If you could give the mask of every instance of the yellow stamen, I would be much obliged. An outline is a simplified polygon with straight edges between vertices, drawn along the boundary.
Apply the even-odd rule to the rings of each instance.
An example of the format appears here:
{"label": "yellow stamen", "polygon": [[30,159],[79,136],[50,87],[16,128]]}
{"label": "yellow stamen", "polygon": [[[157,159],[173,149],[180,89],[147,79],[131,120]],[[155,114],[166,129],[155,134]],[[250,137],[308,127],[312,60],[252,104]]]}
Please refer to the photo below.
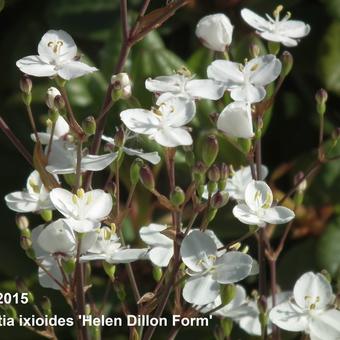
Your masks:
{"label": "yellow stamen", "polygon": [[81,199],[84,197],[85,193],[83,189],[81,187],[80,189],[78,189],[76,194],[80,200]]}

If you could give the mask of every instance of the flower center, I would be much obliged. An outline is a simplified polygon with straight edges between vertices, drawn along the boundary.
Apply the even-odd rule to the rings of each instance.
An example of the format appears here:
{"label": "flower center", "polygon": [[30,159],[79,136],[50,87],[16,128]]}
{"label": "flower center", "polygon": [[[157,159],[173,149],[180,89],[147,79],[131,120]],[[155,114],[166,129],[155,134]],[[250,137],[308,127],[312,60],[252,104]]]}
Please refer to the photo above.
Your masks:
{"label": "flower center", "polygon": [[59,40],[57,41],[51,41],[48,43],[48,47],[52,49],[53,53],[58,55],[60,52],[60,50],[64,43],[62,42],[64,41]]}
{"label": "flower center", "polygon": [[216,256],[214,255],[208,255],[204,252],[201,253],[201,257],[197,262],[197,264],[203,266],[205,270],[210,271],[214,269],[214,266],[213,266],[216,260]]}
{"label": "flower center", "polygon": [[311,296],[306,296],[304,297],[305,301],[306,308],[312,311],[313,310],[317,309],[317,305],[320,301],[320,297],[318,296],[315,297]]}
{"label": "flower center", "polygon": [[40,192],[40,188],[38,184],[33,180],[31,179],[29,182],[29,184],[32,188],[34,192],[35,193],[39,194]]}

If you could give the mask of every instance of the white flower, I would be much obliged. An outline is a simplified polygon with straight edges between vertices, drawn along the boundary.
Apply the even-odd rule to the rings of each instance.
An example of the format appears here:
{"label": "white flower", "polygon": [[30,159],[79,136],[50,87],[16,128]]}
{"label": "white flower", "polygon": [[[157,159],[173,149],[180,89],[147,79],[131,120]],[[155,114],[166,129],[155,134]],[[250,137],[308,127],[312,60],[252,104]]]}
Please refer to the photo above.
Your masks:
{"label": "white flower", "polygon": [[336,340],[340,339],[340,311],[334,308],[334,298],[331,285],[322,274],[315,274],[311,272],[307,272],[298,279],[294,287],[292,298],[284,302],[273,308],[269,315],[272,322],[279,327],[286,330],[296,332],[302,331],[310,335],[313,340],[319,339]]}
{"label": "white flower", "polygon": [[118,73],[120,74],[113,75],[111,78],[111,84],[113,85],[113,89],[116,90],[121,90],[122,92],[122,98],[126,99],[130,97],[131,95],[131,81],[127,73]]}
{"label": "white flower", "polygon": [[[158,153],[159,152],[150,152],[146,153],[141,150],[134,149],[123,146],[122,151],[126,154],[130,156],[135,156],[143,159],[153,164],[157,164],[159,163],[161,159]],[[103,134],[102,139],[107,142],[113,146],[115,146],[115,143],[114,138],[108,137],[104,135]]]}
{"label": "white flower", "polygon": [[[51,275],[62,284],[63,282],[63,277],[57,260],[67,260],[75,256],[77,251],[77,240],[72,228],[66,223],[67,219],[60,219],[46,226],[40,225],[32,230],[32,246],[36,257],[41,263],[45,270],[49,271],[49,275],[41,268],[39,266],[38,274],[39,282],[42,287],[56,289],[60,289],[59,285],[51,278]],[[81,242],[80,252],[83,253],[87,251],[94,243],[97,237],[97,233],[91,232],[84,235]]]}
{"label": "white flower", "polygon": [[[59,115],[56,121],[54,130],[53,135],[53,141],[57,140],[62,139],[70,132],[70,128],[69,125],[64,118],[60,115]],[[52,122],[48,120],[47,125],[46,132],[38,132],[38,136],[40,141],[40,143],[44,145],[49,143],[52,131]],[[31,134],[31,139],[36,143],[36,139],[35,134]]]}
{"label": "white flower", "polygon": [[77,54],[77,48],[74,41],[70,35],[64,31],[60,30],[49,30],[42,38],[38,46],[38,55],[27,56],[17,61],[16,65],[22,72],[33,76],[42,77],[47,77],[58,76],[66,80],[68,80],[79,77],[92,72],[97,71],[97,68],[91,67],[86,64],[76,60]]}
{"label": "white flower", "polygon": [[217,122],[217,128],[222,131],[227,135],[232,137],[241,138],[250,138],[254,137],[252,117],[251,112],[251,107],[249,103],[243,102],[232,102],[226,106],[219,116]]}
{"label": "white flower", "polygon": [[153,79],[150,78],[145,81],[145,86],[149,91],[166,96],[169,94],[176,96],[186,97],[190,100],[199,99],[205,99],[216,100],[220,99],[223,95],[225,90],[223,86],[211,79],[194,79],[183,74],[176,74],[169,76],[160,76]]}
{"label": "white flower", "polygon": [[204,46],[211,50],[216,51],[224,52],[229,45],[231,44],[232,40],[233,28],[234,28],[229,19],[226,15],[219,13],[217,14],[209,15],[202,18],[197,24],[195,34],[200,40]]}
{"label": "white flower", "polygon": [[11,193],[5,196],[5,200],[8,208],[14,211],[23,213],[28,212],[36,212],[41,210],[50,209],[55,209],[49,197],[49,193],[44,186],[39,175],[38,171],[34,170],[29,176],[27,180],[26,187],[26,191],[19,191]]}
{"label": "white flower", "polygon": [[252,180],[246,187],[244,198],[245,202],[237,204],[234,208],[233,211],[234,216],[243,223],[251,225],[256,225],[263,228],[267,223],[274,224],[281,224],[286,223],[293,219],[295,215],[293,211],[283,206],[276,206],[272,207],[273,197],[272,192],[268,185],[262,181],[256,181]]}
{"label": "white flower", "polygon": [[56,88],[55,87],[51,87],[47,90],[46,97],[46,104],[49,109],[55,109],[55,105],[54,101],[56,97],[57,96],[61,96],[61,95],[60,91]]}
{"label": "white flower", "polygon": [[258,34],[263,38],[267,40],[281,43],[288,47],[292,47],[297,45],[300,38],[302,38],[309,34],[310,30],[310,26],[301,21],[293,20],[289,20],[291,15],[288,11],[286,15],[280,21],[280,13],[284,7],[278,6],[274,12],[274,19],[267,15],[267,20],[261,17],[252,11],[248,9],[242,9],[241,14],[242,18],[251,26],[256,29]]}
{"label": "white flower", "polygon": [[105,261],[109,263],[128,263],[133,262],[140,259],[144,259],[146,255],[147,250],[146,248],[138,249],[133,249],[125,247],[122,247],[116,234],[111,232],[110,228],[106,227],[102,227],[98,232],[98,236],[96,241],[92,247],[88,249],[88,253],[82,256],[81,256],[80,260],[83,261],[101,260]]}
{"label": "white flower", "polygon": [[241,280],[251,274],[253,264],[253,260],[249,255],[239,252],[234,251],[225,253],[219,257],[216,245],[212,238],[206,234],[197,230],[193,230],[190,234],[186,236],[182,242],[180,250],[182,260],[188,268],[187,273],[191,276],[186,282],[183,291],[183,298],[190,303],[200,305],[204,305],[213,302],[219,294],[220,290],[220,284],[224,284],[233,283]]}
{"label": "white flower", "polygon": [[76,195],[62,188],[55,188],[50,193],[50,198],[55,207],[62,215],[66,217],[66,223],[70,225],[75,231],[82,233],[88,232],[100,227],[100,221],[104,220],[110,213],[113,204],[111,195],[99,189],[89,191],[85,193],[83,189],[79,189]]}
{"label": "white flower", "polygon": [[139,109],[129,109],[121,112],[120,116],[125,125],[132,131],[136,133],[148,135],[150,139],[154,139],[159,144],[166,147],[174,147],[182,145],[192,145],[192,139],[190,133],[185,129],[184,125],[190,122],[193,118],[195,114],[195,106],[193,102],[181,97],[167,96],[166,100],[164,100],[160,97],[157,101],[157,107],[151,110]]}
{"label": "white flower", "polygon": [[281,71],[281,61],[271,54],[255,58],[246,63],[245,65],[234,62],[223,60],[215,60],[208,68],[208,77],[220,82],[231,92],[231,98],[236,101],[241,101],[249,103],[255,103],[260,101],[265,98],[266,93],[265,86],[274,81],[279,75]]}
{"label": "white flower", "polygon": [[[53,174],[67,174],[76,173],[77,163],[77,154],[76,145],[62,139],[53,141],[46,168],[47,171]],[[85,154],[83,151],[83,155],[81,161],[81,172],[92,171],[101,171],[114,161],[117,157],[117,153],[113,152],[101,155],[97,155]]]}

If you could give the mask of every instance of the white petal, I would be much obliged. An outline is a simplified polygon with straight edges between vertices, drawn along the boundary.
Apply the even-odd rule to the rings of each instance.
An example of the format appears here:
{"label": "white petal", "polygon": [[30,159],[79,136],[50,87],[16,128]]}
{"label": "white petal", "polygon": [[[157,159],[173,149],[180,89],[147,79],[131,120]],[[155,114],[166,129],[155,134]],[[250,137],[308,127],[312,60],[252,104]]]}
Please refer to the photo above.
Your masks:
{"label": "white petal", "polygon": [[55,70],[55,66],[48,64],[41,60],[42,59],[38,56],[28,56],[21,59],[16,62],[16,66],[24,73],[28,74],[29,75],[40,77],[49,77],[53,76],[57,74],[57,71]]}
{"label": "white petal", "polygon": [[277,33],[269,32],[261,32],[260,35],[262,38],[267,40],[281,43],[285,46],[289,47],[293,47],[297,46],[298,43],[297,40],[288,37]]}
{"label": "white petal", "polygon": [[230,136],[240,138],[250,138],[254,136],[252,120],[250,109],[250,106],[245,103],[241,102],[233,102],[225,107],[219,116],[217,122],[217,128],[225,133]]}
{"label": "white petal", "polygon": [[186,129],[178,127],[178,128],[167,127],[159,130],[154,134],[154,138],[157,143],[163,146],[168,147],[176,147],[182,145],[191,145],[193,142],[192,138],[190,134]]}
{"label": "white petal", "polygon": [[200,305],[204,305],[213,302],[219,294],[219,290],[220,286],[216,281],[212,279],[210,275],[203,276],[195,277],[190,277],[186,282],[182,293],[184,300],[190,303]]}
{"label": "white petal", "polygon": [[340,339],[340,311],[335,309],[330,309],[314,316],[311,321],[310,326],[310,332],[313,337],[317,337],[321,339],[336,340]]}
{"label": "white petal", "polygon": [[196,272],[204,271],[204,267],[201,263],[202,257],[216,256],[217,249],[216,245],[212,239],[206,234],[198,230],[194,230],[186,236],[183,240],[181,246],[180,251],[182,258],[182,260],[188,268]]}
{"label": "white petal", "polygon": [[80,261],[82,262],[93,261],[101,260],[106,261],[107,257],[106,254],[101,253],[99,254],[89,254],[83,255],[80,257]]}
{"label": "white petal", "polygon": [[64,174],[75,173],[76,169],[76,154],[74,148],[74,146],[62,140],[55,140],[52,144],[51,151],[48,160],[48,164],[46,167],[47,171],[53,174]]}
{"label": "white petal", "polygon": [[301,310],[300,314],[298,309],[292,306],[292,304],[288,301],[280,304],[274,307],[270,312],[269,316],[271,321],[280,328],[285,330],[297,332],[306,330],[307,325],[307,315],[302,312]]}
{"label": "white petal", "polygon": [[166,225],[155,224],[151,224],[149,225],[141,228],[139,232],[140,234],[141,239],[147,244],[151,246],[157,246],[172,247],[173,245],[173,241],[169,238],[163,234],[161,232],[165,230],[167,227]]}
{"label": "white petal", "polygon": [[148,256],[153,264],[159,267],[167,267],[172,257],[174,252],[173,247],[164,247],[158,246],[153,248],[148,252]]}
{"label": "white petal", "polygon": [[283,224],[288,222],[293,219],[295,215],[293,211],[285,207],[281,206],[278,206],[267,209],[265,209],[263,219],[266,222],[272,224]]}
{"label": "white petal", "polygon": [[240,221],[245,224],[252,225],[256,225],[260,227],[262,227],[266,224],[250,209],[245,203],[240,203],[234,207],[232,211],[234,216]]}
{"label": "white petal", "polygon": [[84,171],[100,171],[107,167],[109,165],[116,159],[118,154],[114,152],[112,152],[107,154],[101,155],[93,155],[89,154],[82,158],[81,163],[81,170]]}
{"label": "white petal", "polygon": [[326,307],[332,303],[333,297],[332,288],[330,284],[326,278],[321,274],[315,274],[312,272],[307,272],[300,277],[295,284],[293,294],[294,292],[294,298],[296,302],[302,309],[309,308],[311,304],[315,304],[315,309],[322,309]]}
{"label": "white petal", "polygon": [[211,79],[201,79],[197,80],[195,79],[187,82],[186,88],[187,92],[193,97],[213,100],[217,100],[221,98],[225,92],[225,88],[222,84],[215,81]]}
{"label": "white petal", "polygon": [[252,258],[248,255],[240,252],[235,251],[231,251],[226,253],[217,259],[216,264],[216,269],[213,274],[213,278],[220,283],[225,284],[237,282],[243,279],[248,276],[251,271],[253,262]]}
{"label": "white petal", "polygon": [[5,196],[5,198],[6,204],[8,208],[14,211],[23,213],[26,212],[34,212],[39,210],[39,203],[37,198],[38,197],[33,195],[26,192],[14,192]]}
{"label": "white petal", "polygon": [[90,220],[97,221],[103,220],[104,218],[108,216],[111,211],[113,204],[111,194],[107,193],[100,189],[96,189],[85,193],[84,199],[87,203],[86,210],[84,214],[85,218]]}
{"label": "white petal", "polygon": [[280,60],[273,55],[265,55],[253,59],[248,62],[245,66],[244,71],[249,77],[250,82],[256,86],[264,86],[272,82],[280,75],[281,69],[281,64]]}
{"label": "white petal", "polygon": [[221,82],[229,89],[241,86],[244,82],[244,77],[242,71],[240,70],[241,64],[229,61],[221,60],[216,60],[208,67],[207,71],[208,77]]}
{"label": "white petal", "polygon": [[[54,137],[56,137],[58,139],[69,133],[70,129],[69,125],[64,118],[60,115],[59,116],[56,122],[54,130]],[[47,131],[49,133],[51,132],[51,128],[48,128]]]}
{"label": "white petal", "polygon": [[272,206],[273,198],[272,192],[269,186],[263,181],[257,181],[253,180],[246,186],[245,197],[245,201],[249,208],[255,212],[263,208],[266,209]]}
{"label": "white petal", "polygon": [[277,26],[276,31],[282,35],[292,38],[298,39],[304,37],[309,34],[310,30],[310,26],[301,21],[293,20],[289,20],[287,21],[283,21],[279,22]]}
{"label": "white petal", "polygon": [[58,211],[66,217],[72,217],[74,213],[75,206],[72,200],[73,194],[67,190],[66,190],[62,188],[54,188],[50,193],[50,198],[53,204]]}
{"label": "white petal", "polygon": [[43,230],[45,226],[46,225],[39,225],[39,226],[33,229],[31,233],[32,247],[34,251],[35,255],[38,259],[42,257],[44,257],[48,255],[46,251],[39,246],[38,241],[37,241],[40,234]]}
{"label": "white petal", "polygon": [[85,219],[84,220],[80,220],[72,218],[69,218],[65,219],[65,223],[66,223],[75,231],[79,233],[87,233],[92,232],[99,228],[101,224],[97,221],[93,221]]}
{"label": "white petal", "polygon": [[145,85],[146,89],[152,92],[161,93],[168,92],[176,94],[181,92],[180,84],[183,82],[181,76],[177,75],[173,75],[169,76],[160,76],[153,79],[150,78],[145,81]]}
{"label": "white petal", "polygon": [[147,252],[147,248],[143,248],[145,249],[122,249],[115,252],[109,255],[107,259],[107,262],[112,263],[128,263],[136,261],[140,259],[144,258]]}
{"label": "white petal", "polygon": [[132,131],[141,134],[154,134],[156,130],[159,126],[159,120],[151,111],[142,109],[129,109],[121,112],[120,117],[124,124]]}
{"label": "white petal", "polygon": [[241,15],[244,21],[254,28],[261,31],[264,30],[269,30],[270,28],[270,23],[266,20],[258,15],[252,11],[248,9],[242,9],[241,11]]}
{"label": "white petal", "polygon": [[132,156],[136,156],[145,160],[153,164],[157,164],[159,163],[161,159],[158,153],[159,152],[145,152],[138,150],[133,149],[125,147],[123,147],[123,151],[128,155]]}
{"label": "white petal", "polygon": [[94,72],[98,70],[96,67],[92,67],[82,62],[78,61],[71,61],[61,66],[58,71],[58,75],[62,78],[66,80],[68,80],[80,77],[86,74]]}
{"label": "white petal", "polygon": [[247,83],[242,86],[232,89],[230,94],[232,99],[236,101],[243,101],[249,103],[253,103],[260,102],[265,97],[266,93],[265,89],[261,86],[256,87],[249,83]]}
{"label": "white petal", "polygon": [[76,241],[74,233],[72,229],[65,223],[63,219],[60,219],[52,223],[42,230],[37,240],[40,247],[47,252],[52,254],[57,253],[72,254],[76,249]]}

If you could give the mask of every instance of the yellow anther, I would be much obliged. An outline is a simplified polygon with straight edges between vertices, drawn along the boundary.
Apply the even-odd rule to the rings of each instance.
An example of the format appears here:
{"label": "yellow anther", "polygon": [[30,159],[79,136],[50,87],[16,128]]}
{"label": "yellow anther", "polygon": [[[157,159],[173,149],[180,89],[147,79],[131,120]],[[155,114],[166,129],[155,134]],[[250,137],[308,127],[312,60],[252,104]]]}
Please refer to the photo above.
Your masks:
{"label": "yellow anther", "polygon": [[247,254],[249,250],[249,245],[248,247],[247,245],[242,248],[244,249],[241,249],[241,252],[245,254]]}
{"label": "yellow anther", "polygon": [[180,67],[177,71],[177,73],[186,77],[190,78],[192,75],[189,69],[184,66]]}
{"label": "yellow anther", "polygon": [[158,116],[162,116],[162,113],[159,109],[159,107],[152,107],[151,109],[154,114]]}
{"label": "yellow anther", "polygon": [[58,54],[60,51],[60,49],[63,45],[63,41],[57,40],[59,41],[51,41],[48,43],[48,47],[52,48],[53,52],[53,53]]}
{"label": "yellow anther", "polygon": [[46,121],[46,125],[48,129],[51,129],[53,124],[52,120],[48,118]]}
{"label": "yellow anther", "polygon": [[76,194],[79,199],[82,199],[84,197],[85,193],[83,189],[81,188],[79,189],[77,189],[77,193]]}
{"label": "yellow anther", "polygon": [[263,208],[268,209],[266,208],[270,208],[271,204],[271,196],[269,192],[266,193],[266,198],[264,203],[262,207]]}
{"label": "yellow anther", "polygon": [[33,180],[31,178],[29,181],[29,184],[32,188],[35,193],[39,193],[40,191],[38,184]]}
{"label": "yellow anther", "polygon": [[87,196],[86,204],[91,204],[93,200],[93,197],[92,192],[89,192]]}
{"label": "yellow anther", "polygon": [[260,65],[256,64],[252,66],[250,70],[252,71],[252,72],[256,70],[259,66]]}
{"label": "yellow anther", "polygon": [[103,234],[104,240],[108,240],[106,241],[110,240],[111,236],[111,230],[109,228],[105,228]]}
{"label": "yellow anther", "polygon": [[228,248],[231,250],[236,250],[240,249],[241,245],[241,243],[239,242],[237,242],[233,244]]}
{"label": "yellow anther", "polygon": [[72,197],[72,202],[75,204],[77,204],[78,198],[78,196],[74,194]]}
{"label": "yellow anther", "polygon": [[111,223],[110,226],[112,234],[115,234],[117,229],[116,226],[116,224],[115,223]]}
{"label": "yellow anther", "polygon": [[282,5],[278,5],[274,11],[273,10],[273,15],[275,18],[279,18],[280,14],[280,13],[283,9],[283,6]]}

